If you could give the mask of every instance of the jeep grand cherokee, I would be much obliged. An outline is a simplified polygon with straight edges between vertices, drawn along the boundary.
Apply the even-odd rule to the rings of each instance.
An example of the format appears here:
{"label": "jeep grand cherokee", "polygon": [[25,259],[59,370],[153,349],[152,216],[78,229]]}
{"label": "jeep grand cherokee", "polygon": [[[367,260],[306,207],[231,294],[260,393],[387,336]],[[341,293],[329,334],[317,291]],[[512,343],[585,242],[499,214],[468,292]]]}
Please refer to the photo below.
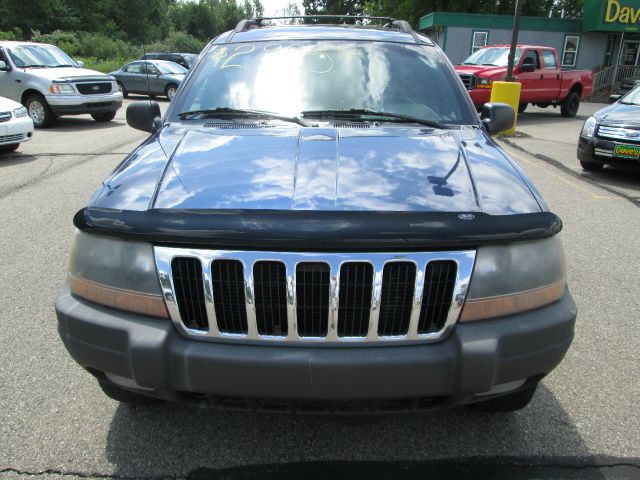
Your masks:
{"label": "jeep grand cherokee", "polygon": [[576,309],[566,286],[560,219],[550,211],[526,175],[488,135],[513,125],[513,110],[505,104],[487,104],[480,119],[450,62],[432,40],[411,30],[406,22],[391,20],[382,25],[298,25],[276,26],[254,18],[217,37],[205,49],[163,118],[156,102],[130,104],[127,114],[129,124],[152,135],[120,164],[73,220],[77,229],[73,243],[68,281],[56,302],[60,336],[72,357],[95,376],[106,394],[120,401],[139,402],[152,398],[206,406],[306,413],[361,413],[419,411],[468,403],[493,412],[520,409],[529,402],[539,381],[561,361],[572,341]]}

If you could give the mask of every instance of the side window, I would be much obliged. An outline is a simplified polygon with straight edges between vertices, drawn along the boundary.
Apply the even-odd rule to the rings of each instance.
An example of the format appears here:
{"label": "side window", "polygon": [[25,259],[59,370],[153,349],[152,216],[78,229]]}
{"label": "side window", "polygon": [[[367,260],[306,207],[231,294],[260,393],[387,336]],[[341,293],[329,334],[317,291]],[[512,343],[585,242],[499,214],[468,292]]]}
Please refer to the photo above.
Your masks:
{"label": "side window", "polygon": [[159,71],[156,66],[148,63],[146,65],[146,73],[151,74],[149,75],[154,75],[159,73]]}
{"label": "side window", "polygon": [[475,31],[473,32],[471,53],[474,53],[481,48],[485,47],[488,42],[488,31]]}
{"label": "side window", "polygon": [[575,67],[577,60],[577,58],[580,40],[580,36],[571,35],[567,35],[565,39],[562,57],[562,67]]}
{"label": "side window", "polygon": [[522,65],[529,64],[533,64],[536,69],[540,69],[540,64],[538,52],[535,50],[530,50],[528,51],[527,51],[522,61]]}
{"label": "side window", "polygon": [[142,64],[140,63],[132,63],[125,68],[125,72],[132,74],[138,74],[142,73]]}
{"label": "side window", "polygon": [[170,60],[172,61],[186,68],[187,68],[188,65],[186,61],[182,56],[176,55],[175,57]]}
{"label": "side window", "polygon": [[543,50],[543,56],[545,69],[557,69],[557,65],[555,57],[554,52],[550,50]]}

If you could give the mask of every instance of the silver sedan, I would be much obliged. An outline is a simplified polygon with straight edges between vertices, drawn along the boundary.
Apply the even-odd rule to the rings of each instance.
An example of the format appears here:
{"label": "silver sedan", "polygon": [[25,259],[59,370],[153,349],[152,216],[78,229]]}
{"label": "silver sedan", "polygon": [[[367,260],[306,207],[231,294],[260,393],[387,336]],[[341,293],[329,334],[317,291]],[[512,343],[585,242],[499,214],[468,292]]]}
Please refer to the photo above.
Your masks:
{"label": "silver sedan", "polygon": [[161,96],[165,96],[170,100],[172,99],[184,78],[187,71],[185,68],[173,62],[157,60],[140,60],[126,64],[119,70],[110,73],[117,81],[119,87],[125,99],[129,93],[148,95],[150,97]]}

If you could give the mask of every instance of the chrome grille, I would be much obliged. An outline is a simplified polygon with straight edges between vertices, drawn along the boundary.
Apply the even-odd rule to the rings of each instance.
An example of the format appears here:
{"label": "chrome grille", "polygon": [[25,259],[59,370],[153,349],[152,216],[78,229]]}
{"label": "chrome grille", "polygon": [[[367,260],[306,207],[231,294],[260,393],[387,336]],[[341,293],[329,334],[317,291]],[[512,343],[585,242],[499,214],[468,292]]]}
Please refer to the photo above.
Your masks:
{"label": "chrome grille", "polygon": [[474,88],[475,88],[476,84],[476,78],[474,75],[470,74],[464,74],[460,73],[459,76],[462,81],[462,82],[467,90]]}
{"label": "chrome grille", "polygon": [[305,253],[232,251],[155,247],[156,263],[164,297],[174,324],[187,336],[220,341],[272,341],[310,343],[365,343],[391,341],[436,341],[447,335],[456,322],[465,297],[475,258],[475,251],[408,253]]}
{"label": "chrome grille", "polygon": [[640,143],[640,129],[625,128],[621,127],[599,126],[597,134],[598,137],[620,140],[626,142],[636,143]]}
{"label": "chrome grille", "polygon": [[14,135],[10,135],[0,136],[0,143],[11,142],[18,142],[23,140],[24,138],[24,134],[12,134]]}

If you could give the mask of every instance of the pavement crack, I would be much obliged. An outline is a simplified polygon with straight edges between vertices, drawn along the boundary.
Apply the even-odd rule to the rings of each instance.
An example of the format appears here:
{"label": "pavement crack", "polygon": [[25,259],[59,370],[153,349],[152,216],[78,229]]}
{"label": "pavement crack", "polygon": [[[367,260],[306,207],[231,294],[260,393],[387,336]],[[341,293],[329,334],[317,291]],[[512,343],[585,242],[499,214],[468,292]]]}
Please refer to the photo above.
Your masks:
{"label": "pavement crack", "polygon": [[74,477],[79,478],[99,479],[122,480],[180,480],[185,478],[184,476],[178,475],[149,476],[131,475],[133,476],[123,475],[92,472],[69,471],[65,471],[57,469],[35,470],[26,470],[10,467],[0,469],[0,474],[7,473],[12,473],[18,475],[37,477],[45,477],[50,475]]}
{"label": "pavement crack", "polygon": [[620,191],[597,182],[569,168],[560,162],[543,154],[538,154],[530,152],[521,146],[510,140],[505,138],[500,138],[501,141],[513,148],[517,150],[542,161],[583,182],[612,194],[620,197],[628,201],[637,207],[640,207],[640,198],[632,196]]}

